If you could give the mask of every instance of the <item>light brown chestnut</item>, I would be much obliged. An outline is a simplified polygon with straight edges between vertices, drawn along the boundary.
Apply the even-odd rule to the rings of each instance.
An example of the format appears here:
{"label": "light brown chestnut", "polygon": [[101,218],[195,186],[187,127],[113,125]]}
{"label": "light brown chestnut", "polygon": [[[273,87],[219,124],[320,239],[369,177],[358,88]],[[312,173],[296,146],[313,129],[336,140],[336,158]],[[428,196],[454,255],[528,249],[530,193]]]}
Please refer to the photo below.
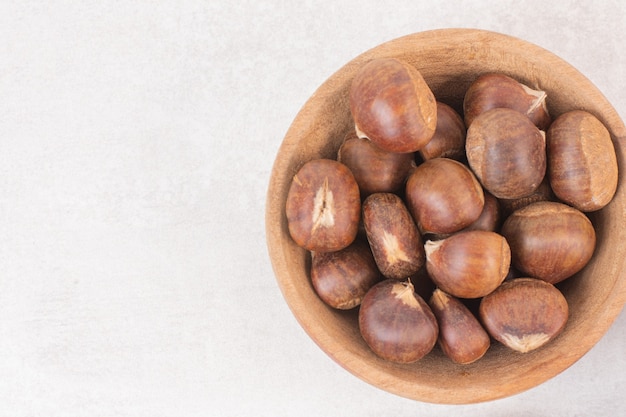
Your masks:
{"label": "light brown chestnut", "polygon": [[479,314],[482,322],[489,333],[492,337],[506,346],[518,352],[525,353],[538,348],[544,345],[558,335],[564,328],[567,322],[569,311],[567,301],[561,292],[551,284],[544,281],[532,278],[517,278],[506,282],[493,292],[482,299],[479,309]]}
{"label": "light brown chestnut", "polygon": [[472,83],[466,92],[463,105],[466,126],[470,126],[475,118],[486,111],[495,108],[509,108],[517,111],[525,115],[541,130],[546,130],[551,123],[551,119],[546,104],[547,94],[543,91],[533,89],[522,83],[504,74],[496,73],[488,73],[480,76]]}
{"label": "light brown chestnut", "polygon": [[467,364],[475,362],[485,354],[490,346],[490,337],[477,319],[461,301],[439,289],[435,289],[430,299],[429,304],[437,320],[439,328],[438,342],[444,354],[456,363]]}
{"label": "light brown chestnut", "polygon": [[410,281],[384,280],[371,288],[365,296],[359,309],[359,327],[362,337],[374,353],[384,359],[399,363],[409,363],[416,362],[430,352],[436,343],[438,335],[438,327],[435,316],[426,302],[416,293]]}
{"label": "light brown chestnut", "polygon": [[446,104],[441,102],[437,102],[437,123],[435,133],[429,142],[418,151],[423,160],[427,160],[439,157],[444,157],[460,161],[465,160],[465,145],[466,129],[462,118],[453,108]]}
{"label": "light brown chestnut", "polygon": [[489,294],[503,282],[509,271],[511,256],[511,250],[505,238],[494,232],[475,230],[456,233],[445,239],[438,241],[427,241],[425,245],[426,261],[427,270],[434,283],[440,288],[451,295],[462,298],[478,298]]}
{"label": "light brown chestnut", "polygon": [[288,193],[286,203],[286,213],[289,232],[296,244],[310,251],[328,252],[340,250],[346,247],[355,240],[358,229],[361,207],[360,193],[354,176],[346,166],[334,160],[326,159],[317,159],[305,163],[293,177]]}
{"label": "light brown chestnut", "polygon": [[457,161],[446,158],[436,158],[427,161],[416,167],[407,180],[405,191],[407,206],[422,233],[444,234],[456,232],[466,227],[480,217],[484,204],[484,195],[482,187],[468,167]]}
{"label": "light brown chestnut", "polygon": [[514,199],[526,196],[534,192],[538,188],[546,173],[546,157],[545,136],[529,119],[517,111],[505,108],[496,108],[482,113],[476,117],[468,129],[466,141],[466,152],[469,165],[485,189],[498,198],[507,199]]}
{"label": "light brown chestnut", "polygon": [[484,204],[483,209],[479,218],[464,229],[465,231],[474,230],[480,230],[496,232],[499,231],[502,216],[501,213],[500,204],[496,198],[488,192],[484,192]]}
{"label": "light brown chestnut", "polygon": [[590,220],[580,211],[567,205],[556,202],[536,202],[516,211],[507,218],[502,227],[501,232],[511,246],[513,266],[529,276],[541,279],[553,284],[560,282],[578,272],[588,263],[594,252],[596,240],[595,230]]}
{"label": "light brown chestnut", "polygon": [[548,162],[550,183],[554,192],[558,198],[584,212],[596,211],[607,205],[612,199],[616,191],[618,179],[618,168],[615,150],[609,132],[602,122],[589,112],[578,110],[573,110],[560,115],[551,126],[547,133],[547,140]]}
{"label": "light brown chestnut", "polygon": [[435,97],[420,73],[416,68],[401,60],[393,58],[378,58],[367,63],[358,70],[351,84],[349,95],[350,107],[358,137],[367,137],[384,150],[401,153],[414,152],[422,148],[432,137],[436,129],[437,117],[437,109]]}
{"label": "light brown chestnut", "polygon": [[334,252],[312,252],[311,269],[311,282],[318,296],[328,305],[334,308],[344,310],[351,309],[359,305],[368,290],[383,278],[377,267],[367,242],[358,239],[345,249]]}
{"label": "light brown chestnut", "polygon": [[400,153],[384,151],[369,140],[364,138],[358,138],[355,133],[351,133],[344,141],[338,152],[338,161],[346,165],[352,172],[359,186],[362,198],[377,192],[397,192],[402,189],[411,169],[415,166],[414,156],[410,153]]}
{"label": "light brown chestnut", "polygon": [[379,269],[386,278],[405,279],[416,272],[424,265],[425,257],[421,236],[408,210],[400,197],[391,193],[375,193],[366,198],[363,204],[363,221],[366,233],[374,258]]}

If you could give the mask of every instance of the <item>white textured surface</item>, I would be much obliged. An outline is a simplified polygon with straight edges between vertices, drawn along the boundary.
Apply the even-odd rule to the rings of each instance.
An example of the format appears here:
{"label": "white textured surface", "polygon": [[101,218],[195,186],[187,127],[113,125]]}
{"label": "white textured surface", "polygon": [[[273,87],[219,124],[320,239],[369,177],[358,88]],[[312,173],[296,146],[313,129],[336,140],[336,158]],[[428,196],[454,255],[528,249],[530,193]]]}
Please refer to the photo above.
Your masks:
{"label": "white textured surface", "polygon": [[623,415],[626,378],[626,316],[623,312],[608,333],[590,353],[561,375],[532,390],[504,400],[469,406],[439,406],[402,399],[370,386],[340,368],[312,342],[292,317],[274,280],[265,245],[264,224],[265,193],[274,156],[291,121],[312,92],[341,65],[367,49],[401,35],[442,27],[477,27],[507,33],[538,44],[572,63],[600,88],[622,116],[626,116],[626,4],[621,1],[401,1],[385,3],[380,1],[199,1],[121,2],[107,1],[0,2],[0,346],[0,416],[380,416],[612,416]]}

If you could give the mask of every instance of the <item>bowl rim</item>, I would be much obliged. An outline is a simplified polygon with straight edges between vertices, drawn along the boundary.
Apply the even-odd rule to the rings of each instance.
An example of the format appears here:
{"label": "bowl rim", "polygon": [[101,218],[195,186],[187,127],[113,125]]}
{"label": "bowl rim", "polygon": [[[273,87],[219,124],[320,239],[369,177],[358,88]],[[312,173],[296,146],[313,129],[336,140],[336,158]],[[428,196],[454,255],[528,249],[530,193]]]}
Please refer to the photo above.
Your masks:
{"label": "bowl rim", "polygon": [[[307,303],[304,290],[293,279],[293,275],[288,266],[290,258],[298,255],[299,249],[284,239],[288,234],[284,216],[283,201],[276,198],[284,193],[288,182],[294,173],[293,160],[298,159],[297,148],[304,135],[312,130],[317,108],[330,101],[337,105],[345,106],[346,97],[335,94],[345,88],[345,83],[363,63],[377,56],[401,57],[407,53],[407,47],[420,48],[424,45],[447,47],[456,43],[466,50],[481,54],[481,47],[522,50],[536,61],[528,65],[553,65],[561,71],[568,82],[586,86],[580,103],[593,103],[602,110],[599,116],[612,134],[620,168],[618,189],[614,200],[619,198],[619,209],[612,210],[626,219],[624,162],[626,158],[626,128],[618,113],[594,84],[575,68],[551,52],[534,44],[509,35],[480,29],[448,28],[414,33],[385,42],[366,51],[351,60],[329,77],[306,102],[296,116],[282,141],[272,168],[266,198],[266,240],[268,252],[280,291],[299,324],[316,344],[339,365],[367,383],[394,394],[420,401],[444,404],[463,404],[489,401],[523,392],[552,378],[568,368],[588,352],[603,336],[623,309],[626,299],[626,248],[619,248],[611,272],[615,279],[605,291],[607,297],[594,307],[594,329],[578,329],[572,337],[578,338],[578,344],[572,347],[573,351],[559,352],[553,345],[540,352],[531,352],[526,356],[540,359],[544,353],[556,362],[539,370],[539,366],[527,366],[523,377],[516,381],[505,381],[501,384],[492,382],[483,386],[470,386],[471,374],[478,368],[470,366],[455,368],[461,380],[457,385],[433,386],[423,380],[416,382],[411,376],[411,368],[384,363],[368,356],[358,349],[339,345],[333,334],[318,325],[319,318]],[[626,240],[626,231],[621,228],[609,231],[612,235]]]}

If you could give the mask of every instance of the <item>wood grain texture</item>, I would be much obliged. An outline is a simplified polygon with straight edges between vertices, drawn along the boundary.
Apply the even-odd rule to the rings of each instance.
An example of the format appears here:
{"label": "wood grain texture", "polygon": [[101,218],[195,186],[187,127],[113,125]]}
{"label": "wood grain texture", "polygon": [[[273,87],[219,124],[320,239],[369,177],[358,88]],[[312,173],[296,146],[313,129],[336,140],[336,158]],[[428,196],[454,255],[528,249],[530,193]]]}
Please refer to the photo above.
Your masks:
{"label": "wood grain texture", "polygon": [[[355,58],[330,77],[313,95],[300,111],[287,132],[275,161],[270,180],[266,205],[266,239],[277,281],[292,312],[310,337],[334,360],[350,372],[367,382],[397,395],[433,403],[474,403],[508,396],[531,388],[551,378],[569,367],[597,343],[618,315],[626,301],[625,245],[626,231],[623,227],[626,210],[626,193],[624,188],[626,127],[613,107],[593,84],[577,70],[550,52],[521,40],[489,31],[462,29],[444,29],[413,34],[380,45]],[[583,109],[595,115],[607,126],[616,150],[620,172],[617,192],[611,204],[590,216],[597,230],[598,245],[591,262],[576,276],[559,284],[570,306],[570,317],[565,329],[555,340],[538,350],[523,355],[495,343],[482,359],[470,365],[455,365],[437,348],[417,363],[401,365],[385,361],[375,356],[359,335],[355,311],[341,312],[329,308],[315,295],[308,276],[310,258],[307,252],[297,247],[289,237],[284,208],[291,177],[304,162],[317,157],[334,157],[346,132],[353,127],[348,104],[349,84],[358,67],[375,57],[396,57],[407,61],[419,70],[439,101],[460,109],[464,92],[477,75],[487,72],[499,72],[509,75],[530,86],[547,92],[549,112],[555,117],[568,110]]]}

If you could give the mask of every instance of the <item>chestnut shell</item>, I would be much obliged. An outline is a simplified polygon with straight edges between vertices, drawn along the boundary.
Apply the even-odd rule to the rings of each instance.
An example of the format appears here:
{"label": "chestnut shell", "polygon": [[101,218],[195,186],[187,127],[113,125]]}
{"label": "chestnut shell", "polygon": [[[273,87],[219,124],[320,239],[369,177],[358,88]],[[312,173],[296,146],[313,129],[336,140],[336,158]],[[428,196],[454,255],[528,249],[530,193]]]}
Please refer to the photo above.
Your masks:
{"label": "chestnut shell", "polygon": [[547,94],[543,91],[533,89],[513,78],[501,73],[487,73],[480,76],[473,82],[465,93],[463,105],[466,126],[470,126],[474,119],[482,113],[494,108],[509,108],[517,111],[526,116],[541,130],[546,130],[551,123],[551,119],[546,104]]}
{"label": "chestnut shell", "polygon": [[440,289],[435,289],[430,299],[429,304],[437,320],[439,327],[439,344],[446,356],[456,363],[465,364],[473,363],[482,357],[490,347],[490,337],[478,320],[468,308],[458,299],[446,293]]}
{"label": "chestnut shell", "polygon": [[409,64],[395,58],[379,58],[371,61],[361,67],[352,81],[349,98],[351,111],[359,137],[367,137],[384,150],[401,153],[414,152],[422,148],[432,137],[436,128],[437,111],[435,97],[418,70]]}
{"label": "chestnut shell", "polygon": [[422,233],[444,234],[456,232],[466,227],[479,218],[484,206],[484,195],[482,187],[468,167],[455,160],[444,158],[436,158],[424,162],[416,168],[408,178],[405,189],[405,196],[408,208]]}
{"label": "chestnut shell", "polygon": [[511,250],[505,238],[494,232],[477,230],[459,232],[439,241],[428,241],[425,245],[427,271],[435,284],[448,293],[457,297],[470,299],[485,296],[494,290],[503,282],[509,271],[511,258]]}
{"label": "chestnut shell", "polygon": [[490,335],[500,342],[512,349],[524,353],[539,348],[551,340],[563,330],[568,320],[569,309],[567,301],[561,292],[551,284],[535,278],[517,278],[504,283],[492,293],[483,298],[479,307],[480,318]]}
{"label": "chestnut shell", "polygon": [[375,193],[366,198],[362,205],[363,219],[366,233],[374,258],[379,269],[386,278],[404,279],[419,271],[425,261],[425,255],[421,236],[409,212],[401,198],[391,193]]}
{"label": "chestnut shell", "polygon": [[618,166],[615,151],[610,134],[604,125],[593,114],[580,110],[573,110],[560,115],[553,123],[547,133],[547,140],[549,176],[552,189],[558,198],[584,212],[596,211],[607,205],[612,199],[617,189],[618,177]]}
{"label": "chestnut shell", "polygon": [[304,164],[293,177],[287,196],[285,209],[289,232],[293,240],[300,246],[311,251],[327,252],[340,250],[346,247],[354,241],[357,235],[360,217],[361,203],[359,189],[353,175],[345,165],[331,159],[315,159]]}
{"label": "chestnut shell", "polygon": [[313,252],[311,264],[311,282],[317,294],[325,303],[334,308],[344,310],[351,309],[359,305],[367,292],[373,285],[380,281],[382,276],[375,262],[369,246],[365,241],[358,239],[349,246],[339,251],[331,252]]}
{"label": "chestnut shell", "polygon": [[555,202],[539,201],[516,211],[507,218],[502,227],[501,232],[510,244],[512,255],[512,265],[519,270],[532,277],[541,279],[553,284],[560,282],[580,271],[590,260],[595,249],[596,239],[595,230],[590,220],[580,211],[563,203]]}
{"label": "chestnut shell", "polygon": [[362,199],[376,192],[397,192],[403,188],[406,179],[415,163],[412,153],[398,153],[385,151],[366,138],[358,138],[355,133],[351,133],[344,141],[338,152],[338,161],[344,164],[351,170],[359,187]]}
{"label": "chestnut shell", "polygon": [[362,337],[375,354],[384,359],[399,363],[411,363],[420,359],[430,352],[436,343],[439,331],[436,319],[428,304],[414,291],[414,286],[408,281],[386,280],[377,284],[368,291],[361,304],[359,311],[359,327]]}
{"label": "chestnut shell", "polygon": [[480,114],[468,128],[466,140],[466,154],[469,165],[485,189],[498,198],[507,199],[514,199],[526,196],[534,192],[539,186],[544,178],[546,171],[546,153],[545,138],[539,129],[525,116],[517,111],[506,108],[496,108]]}

